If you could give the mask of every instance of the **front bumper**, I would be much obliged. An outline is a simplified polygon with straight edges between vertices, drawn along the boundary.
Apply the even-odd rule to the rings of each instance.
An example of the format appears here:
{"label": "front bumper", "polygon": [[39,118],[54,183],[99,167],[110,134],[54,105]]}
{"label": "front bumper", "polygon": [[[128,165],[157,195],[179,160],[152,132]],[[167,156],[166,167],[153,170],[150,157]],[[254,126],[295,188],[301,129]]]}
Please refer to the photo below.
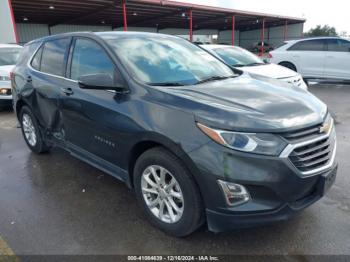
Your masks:
{"label": "front bumper", "polygon": [[[337,170],[337,165],[335,162],[327,169],[309,176],[302,177],[286,160],[282,158],[243,153],[224,148],[214,142],[210,142],[198,149],[188,154],[198,168],[199,178],[197,179],[206,208],[208,228],[214,232],[218,232],[238,228],[255,226],[287,219],[294,214],[310,205],[322,197],[327,191],[323,185],[326,177],[332,177],[332,181],[327,188],[329,188],[334,181]],[[218,179],[239,184],[247,188],[250,194],[251,198],[248,202],[237,206],[228,206],[225,198],[217,183]]]}
{"label": "front bumper", "polygon": [[314,187],[310,192],[310,193],[303,198],[291,203],[286,203],[279,207],[271,211],[251,213],[232,214],[222,213],[208,209],[206,211],[208,227],[211,232],[220,232],[240,228],[244,228],[268,224],[286,220],[295,215],[321,198],[328,190],[331,187],[335,180],[337,172],[337,165],[333,169],[322,175],[318,176],[318,180]]}

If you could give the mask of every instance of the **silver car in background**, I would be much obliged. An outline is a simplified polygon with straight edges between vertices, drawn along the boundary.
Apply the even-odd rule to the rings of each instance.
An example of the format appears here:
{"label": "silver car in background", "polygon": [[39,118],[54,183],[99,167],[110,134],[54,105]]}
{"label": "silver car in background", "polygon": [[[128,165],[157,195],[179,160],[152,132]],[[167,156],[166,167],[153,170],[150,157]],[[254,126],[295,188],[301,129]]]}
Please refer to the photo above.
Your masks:
{"label": "silver car in background", "polygon": [[11,106],[12,102],[11,79],[11,75],[10,77],[11,72],[18,60],[21,52],[23,48],[21,46],[13,44],[0,44],[0,108]]}
{"label": "silver car in background", "polygon": [[242,71],[261,76],[268,77],[284,81],[294,86],[302,89],[307,90],[307,85],[300,74],[294,71],[279,65],[268,63],[266,63],[257,56],[243,48],[235,46],[223,45],[199,45],[204,49],[225,62],[227,64],[235,68],[239,68]]}

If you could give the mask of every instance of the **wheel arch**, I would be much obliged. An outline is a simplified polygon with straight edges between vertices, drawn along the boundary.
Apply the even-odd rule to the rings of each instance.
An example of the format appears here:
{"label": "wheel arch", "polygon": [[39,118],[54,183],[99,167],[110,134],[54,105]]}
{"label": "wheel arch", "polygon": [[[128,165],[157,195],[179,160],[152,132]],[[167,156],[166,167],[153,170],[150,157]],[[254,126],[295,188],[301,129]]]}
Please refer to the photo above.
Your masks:
{"label": "wheel arch", "polygon": [[[290,61],[284,60],[282,62],[281,60],[278,64],[278,65],[283,66],[285,66],[282,64],[289,64],[293,67],[295,68],[295,72],[298,72],[298,69],[295,63]],[[293,70],[292,68],[286,67],[288,68]]]}
{"label": "wheel arch", "polygon": [[133,145],[128,155],[128,161],[127,165],[129,178],[129,183],[128,183],[131,188],[134,188],[133,181],[133,177],[134,167],[137,160],[143,153],[152,148],[157,147],[162,147],[171,152],[183,162],[186,167],[193,177],[198,187],[200,192],[201,192],[197,178],[199,174],[199,171],[192,160],[181,146],[180,144],[176,143],[165,137],[157,135],[156,139],[153,135],[140,141]]}

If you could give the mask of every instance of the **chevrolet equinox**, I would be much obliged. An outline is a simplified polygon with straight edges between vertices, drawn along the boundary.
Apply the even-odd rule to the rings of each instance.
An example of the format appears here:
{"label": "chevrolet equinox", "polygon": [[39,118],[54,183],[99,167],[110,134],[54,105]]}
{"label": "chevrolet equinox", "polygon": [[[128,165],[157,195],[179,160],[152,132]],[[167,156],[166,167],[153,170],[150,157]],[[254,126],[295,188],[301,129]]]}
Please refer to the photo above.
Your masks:
{"label": "chevrolet equinox", "polygon": [[26,44],[19,60],[11,76],[14,99],[14,108],[19,121],[26,144],[35,153],[47,152],[53,147],[61,147],[74,156],[125,182],[134,191],[138,201],[149,221],[168,234],[181,237],[189,234],[205,223],[211,231],[215,232],[264,224],[284,220],[320,199],[334,182],[337,169],[335,158],[336,138],[333,122],[325,104],[308,92],[273,79],[265,78],[232,69],[216,58],[195,45],[181,38],[162,34],[113,32],[63,34],[39,39]]}

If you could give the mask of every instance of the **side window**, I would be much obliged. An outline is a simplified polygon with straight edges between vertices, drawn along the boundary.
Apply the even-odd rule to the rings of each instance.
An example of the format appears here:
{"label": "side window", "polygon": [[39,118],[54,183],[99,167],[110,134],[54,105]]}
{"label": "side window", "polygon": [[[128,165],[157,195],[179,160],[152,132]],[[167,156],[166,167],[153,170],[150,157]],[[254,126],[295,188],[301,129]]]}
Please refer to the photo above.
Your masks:
{"label": "side window", "polygon": [[39,71],[40,71],[40,64],[42,55],[43,47],[43,45],[37,52],[34,57],[31,63],[31,66],[35,69]]}
{"label": "side window", "polygon": [[85,75],[96,74],[101,73],[110,74],[113,79],[115,79],[116,69],[113,63],[108,56],[104,50],[100,45],[93,41],[88,39],[76,39],[75,45],[72,58],[71,69],[71,79],[78,80],[81,76]]}
{"label": "side window", "polygon": [[64,76],[65,66],[65,56],[67,48],[70,42],[70,38],[63,38],[65,39],[60,39],[46,42],[43,49],[42,53],[41,64],[41,68],[40,66],[41,71],[47,73],[59,76]]}
{"label": "side window", "polygon": [[345,40],[339,39],[328,39],[327,41],[328,47],[328,51],[339,52],[349,52],[350,50],[350,42]]}
{"label": "side window", "polygon": [[307,40],[299,42],[290,47],[288,50],[293,51],[325,51],[325,40],[321,39],[316,39],[314,40]]}

